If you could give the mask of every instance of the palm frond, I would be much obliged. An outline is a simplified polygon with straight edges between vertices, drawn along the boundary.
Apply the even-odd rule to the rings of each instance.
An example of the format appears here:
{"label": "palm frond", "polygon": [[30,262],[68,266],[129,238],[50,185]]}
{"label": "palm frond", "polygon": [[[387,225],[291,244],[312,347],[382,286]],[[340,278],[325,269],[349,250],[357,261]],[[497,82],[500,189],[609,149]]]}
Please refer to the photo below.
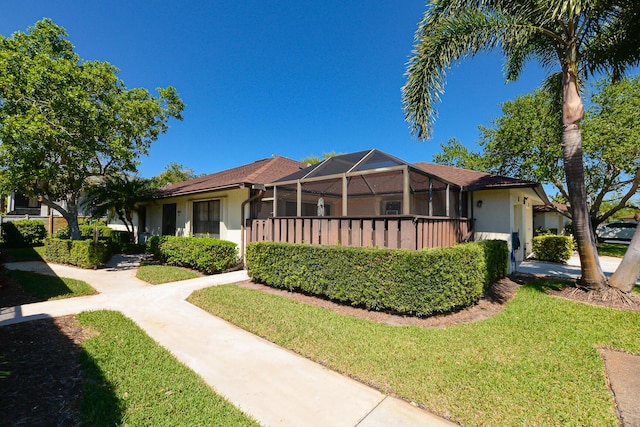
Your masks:
{"label": "palm frond", "polygon": [[491,10],[472,8],[461,10],[454,14],[448,9],[437,7],[428,11],[421,22],[415,37],[416,45],[409,63],[407,73],[407,82],[402,90],[405,118],[410,124],[412,133],[420,138],[429,138],[431,129],[437,115],[435,106],[444,90],[447,70],[456,62],[468,56],[473,56],[482,51],[488,51],[499,47],[504,43],[513,45],[521,37],[528,37],[541,30],[518,16],[504,15]]}

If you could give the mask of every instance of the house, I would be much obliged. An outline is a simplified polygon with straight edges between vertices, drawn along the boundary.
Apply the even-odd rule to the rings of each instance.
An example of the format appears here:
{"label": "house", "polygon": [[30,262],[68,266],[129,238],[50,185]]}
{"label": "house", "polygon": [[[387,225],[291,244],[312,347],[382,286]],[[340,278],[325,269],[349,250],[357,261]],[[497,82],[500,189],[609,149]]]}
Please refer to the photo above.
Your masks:
{"label": "house", "polygon": [[418,249],[426,247],[448,246],[474,239],[502,239],[507,241],[516,261],[521,261],[531,253],[533,233],[533,205],[550,203],[541,185],[533,182],[447,166],[425,163],[410,164],[386,153],[374,149],[332,157],[318,164],[293,173],[267,184],[262,199],[263,206],[255,212],[248,226],[247,240],[252,241],[264,240]]}
{"label": "house", "polygon": [[242,250],[244,246],[243,231],[245,218],[260,214],[255,210],[262,206],[258,203],[253,203],[262,192],[264,185],[281,177],[299,171],[308,165],[279,155],[237,167],[164,187],[157,198],[144,206],[138,220],[139,241],[144,242],[149,235],[206,236],[214,237],[235,242]]}
{"label": "house", "polygon": [[562,214],[568,212],[568,208],[566,204],[552,202],[551,204],[545,205],[537,205],[533,207],[534,213],[533,219],[534,221],[534,229],[537,230],[541,229],[554,231],[558,235],[565,235],[565,228],[571,221],[567,216]]}

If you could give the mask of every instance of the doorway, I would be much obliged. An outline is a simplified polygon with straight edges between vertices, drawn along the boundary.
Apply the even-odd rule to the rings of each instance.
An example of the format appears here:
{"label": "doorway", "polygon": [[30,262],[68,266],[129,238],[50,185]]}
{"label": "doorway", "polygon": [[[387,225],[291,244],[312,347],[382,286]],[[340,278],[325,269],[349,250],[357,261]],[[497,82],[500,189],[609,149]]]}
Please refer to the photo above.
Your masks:
{"label": "doorway", "polygon": [[177,206],[175,202],[170,204],[163,204],[162,225],[162,235],[176,235],[176,216]]}

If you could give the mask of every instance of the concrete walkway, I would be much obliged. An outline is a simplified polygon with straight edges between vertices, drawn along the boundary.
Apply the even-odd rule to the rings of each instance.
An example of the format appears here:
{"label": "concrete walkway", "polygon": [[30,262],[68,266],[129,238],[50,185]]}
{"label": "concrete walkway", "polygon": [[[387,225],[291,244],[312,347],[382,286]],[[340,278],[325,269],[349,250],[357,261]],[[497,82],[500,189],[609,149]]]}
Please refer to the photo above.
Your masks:
{"label": "concrete walkway", "polygon": [[120,311],[133,320],[150,336],[182,362],[197,373],[213,388],[236,406],[266,426],[346,426],[350,427],[417,426],[450,426],[455,425],[399,399],[386,395],[238,328],[186,302],[185,298],[197,289],[248,279],[245,270],[155,286],[149,285],[135,278],[137,257],[114,257],[114,263],[103,270],[85,270],[72,267],[38,262],[8,263],[5,267],[79,279],[90,283],[100,294],[92,296],[38,303],[0,309],[0,326],[42,318],[76,314],[83,311],[107,309]]}
{"label": "concrete walkway", "polygon": [[[581,274],[580,261],[576,253],[564,264],[530,260],[523,261],[517,265],[516,271],[524,273],[548,275],[569,278],[578,278]],[[600,256],[600,261],[603,271],[607,277],[611,277],[622,260],[620,258],[605,256]],[[640,285],[640,278],[635,284]]]}

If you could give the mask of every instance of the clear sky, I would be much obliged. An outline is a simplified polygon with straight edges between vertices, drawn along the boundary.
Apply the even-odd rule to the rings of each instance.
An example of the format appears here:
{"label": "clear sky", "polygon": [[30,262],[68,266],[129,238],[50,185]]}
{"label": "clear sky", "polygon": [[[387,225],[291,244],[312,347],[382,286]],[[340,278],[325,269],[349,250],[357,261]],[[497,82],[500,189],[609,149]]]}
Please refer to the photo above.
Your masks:
{"label": "clear sky", "polygon": [[545,75],[535,64],[527,68],[519,81],[505,85],[502,57],[496,53],[465,60],[450,71],[432,140],[420,142],[411,136],[403,115],[401,93],[407,63],[413,47],[413,36],[425,8],[424,0],[199,0],[177,1],[121,0],[99,1],[75,0],[3,0],[0,6],[0,34],[8,36],[17,31],[23,31],[45,16],[65,28],[81,59],[108,61],[120,69],[119,76],[128,88],[141,87],[154,91],[156,87],[175,86],[186,105],[183,122],[171,120],[170,129],[153,144],[148,157],[141,158],[140,175],[148,178],[161,172],[169,162],[177,162],[199,173],[211,173],[275,155],[297,159],[332,151],[344,153],[376,148],[410,162],[431,161],[440,144],[453,136],[475,149],[480,125],[488,126],[501,113],[499,104],[537,88]]}

